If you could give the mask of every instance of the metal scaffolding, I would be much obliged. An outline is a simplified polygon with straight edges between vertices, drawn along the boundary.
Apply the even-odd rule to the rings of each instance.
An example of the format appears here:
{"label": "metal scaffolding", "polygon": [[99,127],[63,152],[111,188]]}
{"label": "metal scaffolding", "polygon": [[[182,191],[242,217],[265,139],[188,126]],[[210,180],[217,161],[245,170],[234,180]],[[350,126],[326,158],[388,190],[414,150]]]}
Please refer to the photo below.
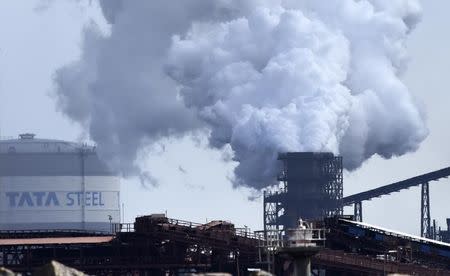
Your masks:
{"label": "metal scaffolding", "polygon": [[[184,273],[216,271],[230,272],[234,275],[244,275],[247,268],[256,266],[258,259],[258,246],[261,238],[245,228],[235,228],[233,224],[223,221],[212,221],[204,224],[172,219],[159,215],[137,217],[135,224],[114,224],[115,236],[77,236],[82,233],[48,233],[46,237],[41,237],[42,233],[29,233],[42,238],[6,238],[6,232],[0,240],[0,267],[5,266],[17,272],[26,273],[31,272],[52,260],[56,260],[64,264],[94,275],[178,275]],[[47,237],[51,235],[64,234],[64,237]],[[11,233],[16,237],[19,233]]]}
{"label": "metal scaffolding", "polygon": [[426,182],[421,185],[421,237],[430,238],[432,238],[431,231],[430,205],[429,188],[429,184],[430,183]]}
{"label": "metal scaffolding", "polygon": [[362,222],[363,220],[362,204],[361,200],[360,202],[355,202],[354,205],[354,220],[358,222]]}
{"label": "metal scaffolding", "polygon": [[[56,261],[93,275],[181,275],[185,274],[222,271],[238,275],[246,275],[250,270],[267,269],[278,275],[286,275],[292,267],[292,259],[279,249],[285,245],[303,245],[306,239],[302,237],[294,239],[282,239],[280,231],[268,231],[264,240],[262,232],[253,233],[244,228],[235,228],[233,224],[223,221],[214,221],[204,224],[172,219],[159,215],[152,215],[137,218],[134,224],[114,224],[114,235],[104,235],[74,231],[66,232],[48,231],[0,233],[0,266],[4,266],[16,272],[27,275],[52,260]],[[450,252],[449,245],[444,243],[407,235],[378,227],[339,218],[327,218],[325,222],[318,222],[317,227],[305,227],[305,233],[310,232],[313,239],[321,239],[325,232],[319,233],[313,229],[326,229],[327,241],[324,249],[312,258],[312,270],[317,272],[322,270],[331,275],[340,275],[344,272],[354,275],[380,275],[384,272],[414,275],[449,275],[450,263]]]}
{"label": "metal scaffolding", "polygon": [[331,153],[295,152],[279,154],[278,158],[282,163],[282,169],[277,179],[282,185],[274,191],[264,191],[264,231],[275,231],[295,227],[296,223],[299,218],[311,220],[342,214],[343,181],[342,164],[342,158],[335,156]]}
{"label": "metal scaffolding", "polygon": [[406,189],[421,185],[421,222],[420,231],[422,237],[437,239],[436,234],[440,234],[441,231],[431,226],[429,189],[429,183],[432,181],[436,181],[450,176],[450,167],[445,168],[428,173],[416,176],[411,178],[373,189],[359,193],[344,197],[342,201],[343,206],[348,206],[352,204],[354,205],[354,220],[358,221],[362,221],[363,216],[362,211],[362,202],[366,201]]}

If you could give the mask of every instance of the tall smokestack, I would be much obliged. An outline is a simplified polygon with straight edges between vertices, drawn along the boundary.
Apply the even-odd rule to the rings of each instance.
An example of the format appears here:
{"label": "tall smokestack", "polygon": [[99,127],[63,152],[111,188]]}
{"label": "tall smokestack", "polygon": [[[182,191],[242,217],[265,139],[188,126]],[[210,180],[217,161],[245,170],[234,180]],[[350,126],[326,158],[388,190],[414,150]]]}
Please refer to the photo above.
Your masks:
{"label": "tall smokestack", "polygon": [[321,219],[328,216],[338,215],[342,215],[342,208],[341,201],[343,194],[343,176],[342,157],[335,156],[331,153],[298,152],[280,153],[278,159],[282,164],[282,170],[277,179],[283,183],[283,188],[275,192],[264,192],[264,215],[265,217],[264,226],[266,230],[271,228],[280,229],[282,225],[284,229],[296,227],[299,218],[309,220]]}

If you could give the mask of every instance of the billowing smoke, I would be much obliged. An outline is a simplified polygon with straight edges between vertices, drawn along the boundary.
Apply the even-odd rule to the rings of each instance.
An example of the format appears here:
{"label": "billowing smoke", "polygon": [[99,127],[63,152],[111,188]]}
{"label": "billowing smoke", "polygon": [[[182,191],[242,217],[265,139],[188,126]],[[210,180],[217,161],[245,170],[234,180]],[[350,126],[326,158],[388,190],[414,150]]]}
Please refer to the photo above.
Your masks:
{"label": "billowing smoke", "polygon": [[420,19],[420,8],[416,0],[262,0],[108,1],[101,1],[102,10],[111,27],[110,35],[101,35],[92,25],[85,30],[83,53],[80,61],[60,69],[56,74],[59,102],[65,114],[89,128],[89,134],[100,146],[105,154],[122,172],[129,173],[134,170],[133,162],[140,147],[165,137],[183,135],[199,129],[208,129],[211,147],[231,147],[238,164],[235,170],[235,184],[248,186],[258,189],[275,182],[277,152],[287,151],[329,151],[343,155],[346,169],[355,169],[376,153],[387,158],[416,150],[428,134],[423,114],[401,80],[408,58],[405,44],[408,35]]}
{"label": "billowing smoke", "polygon": [[[85,28],[82,56],[78,62],[65,66],[57,71],[56,76],[58,103],[64,113],[74,120],[83,124],[89,131],[90,137],[99,144],[102,155],[115,168],[127,175],[133,175],[138,172],[134,162],[138,151],[141,146],[167,136],[181,135],[198,127],[198,123],[193,112],[186,108],[177,95],[175,82],[165,74],[163,68],[166,62],[165,53],[170,46],[172,34],[186,31],[191,21],[213,13],[214,6],[209,4],[201,5],[202,0],[179,2],[175,5],[169,5],[164,1],[100,1],[105,18],[111,25],[110,35],[103,35],[94,24]],[[145,180],[154,178],[147,172],[140,175],[140,179]]]}

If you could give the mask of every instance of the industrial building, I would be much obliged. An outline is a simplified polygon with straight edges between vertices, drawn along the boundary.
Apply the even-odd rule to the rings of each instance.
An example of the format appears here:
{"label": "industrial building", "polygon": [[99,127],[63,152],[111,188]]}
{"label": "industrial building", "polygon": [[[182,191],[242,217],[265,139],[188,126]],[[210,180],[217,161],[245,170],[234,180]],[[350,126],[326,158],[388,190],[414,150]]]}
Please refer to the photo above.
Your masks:
{"label": "industrial building", "polygon": [[277,178],[283,185],[274,191],[265,191],[263,196],[264,216],[264,230],[277,229],[286,229],[295,226],[298,218],[310,220],[320,219],[331,216],[338,215],[342,215],[343,210],[341,201],[343,196],[343,172],[342,157],[336,157],[331,153],[297,152],[293,153],[285,153],[279,154],[278,160],[282,161],[282,170]]}
{"label": "industrial building", "polygon": [[[265,190],[263,198],[264,230],[252,232],[226,221],[211,221],[203,224],[168,218],[163,213],[137,217],[134,223],[120,223],[120,199],[119,180],[98,157],[94,147],[61,141],[36,139],[33,135],[25,134],[16,139],[0,141],[0,195],[1,199],[0,244],[0,265],[21,273],[30,273],[52,259],[94,275],[179,275],[207,272],[228,272],[234,275],[247,275],[251,271],[262,269],[278,275],[289,275],[300,268],[295,258],[299,251],[308,258],[307,268],[317,275],[384,275],[391,273],[414,275],[450,275],[450,244],[445,241],[449,231],[437,231],[430,223],[430,211],[429,183],[450,176],[450,167],[350,196],[343,197],[342,158],[331,153],[296,152],[278,154],[282,169],[278,177],[281,186]],[[362,222],[362,202],[418,185],[422,185],[421,237],[407,234]],[[354,215],[343,215],[343,206],[354,206]]]}
{"label": "industrial building", "polygon": [[[0,232],[0,266],[5,266],[17,272],[29,273],[53,259],[93,275],[182,275],[190,273],[215,272],[228,272],[234,275],[248,275],[250,270],[269,269],[277,275],[287,275],[293,260],[282,253],[283,241],[277,244],[265,238],[262,232],[251,233],[224,221],[214,221],[204,224],[168,218],[159,214],[147,216],[138,217],[134,223],[118,225],[113,235],[96,233],[65,231],[41,232]],[[385,273],[396,273],[410,275],[450,275],[450,244],[413,236],[338,217],[324,220],[322,226],[327,232],[323,247],[311,258],[312,270],[319,275],[385,275]]]}
{"label": "industrial building", "polygon": [[120,181],[99,158],[94,147],[70,142],[46,139],[37,139],[34,134],[21,134],[18,139],[0,140],[0,230],[75,230],[110,231],[112,223],[118,223],[120,218]]}

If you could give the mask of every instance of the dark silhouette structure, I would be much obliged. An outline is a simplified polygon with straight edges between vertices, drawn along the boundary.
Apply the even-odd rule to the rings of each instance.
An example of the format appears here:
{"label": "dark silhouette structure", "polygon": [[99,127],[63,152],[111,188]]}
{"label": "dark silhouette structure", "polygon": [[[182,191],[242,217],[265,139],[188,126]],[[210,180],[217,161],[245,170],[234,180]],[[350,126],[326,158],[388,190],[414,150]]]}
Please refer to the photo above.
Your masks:
{"label": "dark silhouette structure", "polygon": [[291,228],[295,227],[299,218],[310,220],[321,219],[330,216],[342,214],[343,180],[343,174],[342,157],[335,156],[331,153],[297,152],[279,154],[278,158],[282,163],[282,170],[277,179],[284,184],[281,188],[275,191],[264,191],[264,230],[275,230]]}
{"label": "dark silhouette structure", "polygon": [[366,201],[406,189],[417,186],[421,186],[421,236],[428,238],[435,238],[433,232],[436,232],[435,227],[432,227],[431,223],[430,208],[430,199],[429,186],[430,182],[439,180],[443,178],[447,178],[450,174],[450,167],[442,169],[416,176],[411,178],[373,189],[352,195],[343,198],[342,201],[343,206],[354,205],[354,220],[361,222],[362,220],[362,202]]}

